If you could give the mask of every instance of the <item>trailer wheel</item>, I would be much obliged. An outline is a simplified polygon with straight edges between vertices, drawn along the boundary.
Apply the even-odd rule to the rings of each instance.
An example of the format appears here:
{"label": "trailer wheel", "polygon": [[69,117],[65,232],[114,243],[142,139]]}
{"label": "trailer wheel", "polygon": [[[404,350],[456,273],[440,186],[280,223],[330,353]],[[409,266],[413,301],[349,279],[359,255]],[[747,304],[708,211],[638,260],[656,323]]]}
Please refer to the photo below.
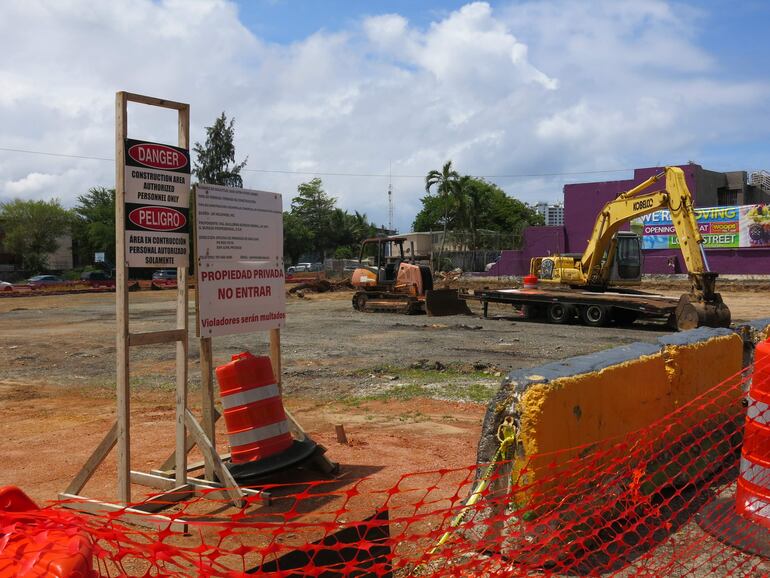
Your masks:
{"label": "trailer wheel", "polygon": [[609,320],[609,310],[607,307],[600,305],[592,304],[582,308],[581,313],[581,317],[584,323],[589,326],[597,327],[606,325]]}
{"label": "trailer wheel", "polygon": [[546,313],[547,318],[550,323],[559,324],[564,324],[569,322],[573,316],[573,309],[571,306],[560,303],[553,303],[548,305]]}

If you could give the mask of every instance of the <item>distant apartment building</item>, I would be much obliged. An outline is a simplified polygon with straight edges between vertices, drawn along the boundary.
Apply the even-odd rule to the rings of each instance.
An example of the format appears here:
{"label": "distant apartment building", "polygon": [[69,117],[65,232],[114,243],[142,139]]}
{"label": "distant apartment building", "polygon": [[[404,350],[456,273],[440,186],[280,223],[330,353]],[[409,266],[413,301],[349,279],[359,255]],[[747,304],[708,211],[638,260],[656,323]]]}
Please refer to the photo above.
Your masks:
{"label": "distant apartment building", "polygon": [[543,202],[535,204],[534,208],[544,219],[544,224],[547,226],[564,226],[564,207],[562,203],[552,204],[553,205]]}

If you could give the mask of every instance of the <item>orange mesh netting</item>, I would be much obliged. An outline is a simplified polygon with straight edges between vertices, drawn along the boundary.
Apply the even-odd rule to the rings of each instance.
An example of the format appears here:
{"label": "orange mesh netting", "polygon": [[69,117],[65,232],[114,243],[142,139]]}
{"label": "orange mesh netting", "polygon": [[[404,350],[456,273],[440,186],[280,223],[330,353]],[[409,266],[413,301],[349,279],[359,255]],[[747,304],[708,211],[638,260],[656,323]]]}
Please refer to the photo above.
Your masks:
{"label": "orange mesh netting", "polygon": [[[385,487],[374,478],[304,482],[300,484],[261,486],[272,493],[273,505],[264,506],[254,497],[244,509],[233,509],[222,494],[201,494],[162,513],[188,525],[188,534],[142,528],[120,521],[120,513],[100,516],[78,515],[55,504],[37,513],[0,515],[0,551],[13,536],[39,537],[53,528],[77,528],[93,537],[95,567],[101,575],[228,576],[255,574],[266,576],[531,576],[535,575],[704,576],[758,576],[770,571],[765,559],[729,546],[698,526],[704,508],[719,498],[732,500],[739,471],[749,377],[742,373],[722,383],[652,425],[623,438],[549,454],[505,460],[493,465],[408,474]],[[710,521],[713,530],[728,529],[734,506]],[[764,526],[756,522],[743,531],[762,539]]]}

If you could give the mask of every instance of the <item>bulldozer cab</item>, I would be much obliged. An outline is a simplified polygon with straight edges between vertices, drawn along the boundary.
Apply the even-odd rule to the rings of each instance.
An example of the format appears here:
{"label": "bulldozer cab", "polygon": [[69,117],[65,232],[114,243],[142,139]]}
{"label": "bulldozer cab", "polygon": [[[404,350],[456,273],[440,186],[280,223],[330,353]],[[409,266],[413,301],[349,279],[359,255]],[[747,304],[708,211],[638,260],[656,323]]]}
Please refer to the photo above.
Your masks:
{"label": "bulldozer cab", "polygon": [[363,241],[359,258],[359,262],[363,265],[368,265],[377,271],[378,284],[392,284],[396,282],[399,266],[404,260],[403,244],[405,240],[404,238],[371,238]]}

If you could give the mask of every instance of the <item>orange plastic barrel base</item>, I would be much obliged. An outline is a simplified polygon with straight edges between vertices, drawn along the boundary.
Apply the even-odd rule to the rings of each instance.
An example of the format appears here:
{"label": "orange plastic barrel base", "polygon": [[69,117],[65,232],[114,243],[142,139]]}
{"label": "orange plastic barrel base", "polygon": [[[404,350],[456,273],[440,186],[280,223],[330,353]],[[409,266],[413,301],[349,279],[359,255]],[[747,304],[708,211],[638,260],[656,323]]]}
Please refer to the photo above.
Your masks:
{"label": "orange plastic barrel base", "polygon": [[251,444],[231,448],[231,461],[234,463],[242,463],[260,460],[278,454],[287,450],[292,445],[293,441],[290,434],[287,434]]}

